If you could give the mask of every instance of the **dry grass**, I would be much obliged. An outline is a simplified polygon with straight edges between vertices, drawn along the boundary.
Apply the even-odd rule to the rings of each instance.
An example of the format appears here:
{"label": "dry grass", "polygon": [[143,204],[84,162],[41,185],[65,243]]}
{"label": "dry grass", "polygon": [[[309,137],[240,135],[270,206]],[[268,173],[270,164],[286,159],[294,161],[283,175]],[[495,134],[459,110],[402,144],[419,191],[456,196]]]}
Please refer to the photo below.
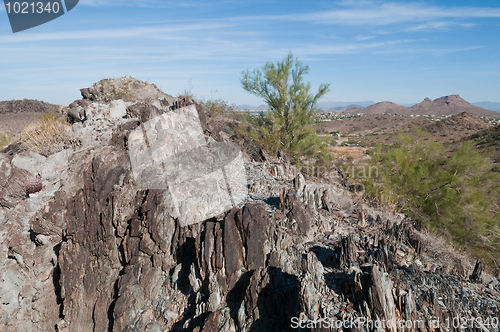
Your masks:
{"label": "dry grass", "polygon": [[203,103],[207,110],[207,111],[210,115],[227,116],[233,118],[239,113],[235,105],[234,104],[230,105],[225,101],[221,99],[217,99],[217,100],[212,99]]}
{"label": "dry grass", "polygon": [[45,156],[62,151],[68,144],[72,134],[70,125],[64,122],[52,115],[48,114],[44,114],[39,122],[27,126],[21,133],[22,145],[33,151]]}
{"label": "dry grass", "polygon": [[366,152],[367,148],[359,147],[352,147],[336,146],[332,146],[334,147],[329,147],[329,149],[334,157],[337,158],[344,159],[348,159],[350,158],[358,162],[369,160],[369,157],[367,157]]}
{"label": "dry grass", "polygon": [[1,150],[12,142],[12,137],[9,135],[4,133],[0,133],[0,150]]}
{"label": "dry grass", "polygon": [[[421,231],[416,233],[423,239],[422,244],[424,254],[437,264],[444,266],[444,273],[458,274],[462,274],[463,277],[467,277],[471,274],[474,267],[475,261],[463,248],[459,248],[455,246],[448,241],[441,235],[435,232],[423,228]],[[463,269],[462,273],[460,273],[459,269]]]}

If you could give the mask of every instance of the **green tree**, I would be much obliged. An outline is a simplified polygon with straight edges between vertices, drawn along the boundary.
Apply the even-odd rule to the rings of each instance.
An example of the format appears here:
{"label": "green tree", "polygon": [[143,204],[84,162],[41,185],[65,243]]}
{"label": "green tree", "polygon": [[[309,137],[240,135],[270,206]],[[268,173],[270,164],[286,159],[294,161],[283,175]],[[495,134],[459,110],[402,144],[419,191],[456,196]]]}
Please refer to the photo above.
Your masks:
{"label": "green tree", "polygon": [[311,93],[311,83],[303,83],[303,75],[307,73],[309,68],[301,63],[298,59],[294,59],[291,52],[280,62],[274,63],[268,62],[260,69],[242,71],[241,81],[243,88],[247,91],[259,97],[263,98],[269,108],[268,112],[263,113],[259,116],[250,120],[256,129],[254,134],[263,147],[273,152],[281,149],[287,153],[296,161],[303,156],[318,156],[325,150],[325,146],[311,128],[309,124],[313,122],[313,117],[318,100],[329,91],[329,84],[321,84],[316,94]]}

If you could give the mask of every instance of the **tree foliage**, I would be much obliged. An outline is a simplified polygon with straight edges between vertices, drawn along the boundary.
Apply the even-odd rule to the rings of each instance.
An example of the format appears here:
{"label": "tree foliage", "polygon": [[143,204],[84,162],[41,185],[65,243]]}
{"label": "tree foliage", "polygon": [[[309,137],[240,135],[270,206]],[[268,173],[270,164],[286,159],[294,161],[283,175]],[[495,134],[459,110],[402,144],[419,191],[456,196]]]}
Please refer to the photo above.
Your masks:
{"label": "tree foliage", "polygon": [[385,146],[377,146],[372,156],[372,163],[379,168],[379,179],[367,179],[366,184],[367,191],[377,197],[379,201],[393,205],[397,210],[423,222],[429,227],[450,236],[455,243],[465,247],[475,254],[491,261],[500,261],[500,214],[495,202],[500,192],[500,181],[498,173],[492,172],[491,161],[487,155],[476,150],[471,142],[463,142],[451,151],[447,151],[446,147],[439,143],[414,140],[407,136],[401,138],[399,142],[391,147]]}
{"label": "tree foliage", "polygon": [[303,75],[307,74],[309,67],[304,65],[298,59],[294,59],[291,52],[282,61],[277,63],[267,62],[261,69],[247,70],[242,73],[241,83],[245,90],[259,97],[263,98],[267,105],[269,110],[261,113],[258,117],[251,118],[250,122],[254,136],[263,147],[272,152],[277,152],[280,148],[296,160],[303,156],[312,156],[320,154],[325,150],[321,141],[310,127],[318,100],[329,91],[329,84],[321,84],[316,94],[311,92],[311,84],[303,82]]}

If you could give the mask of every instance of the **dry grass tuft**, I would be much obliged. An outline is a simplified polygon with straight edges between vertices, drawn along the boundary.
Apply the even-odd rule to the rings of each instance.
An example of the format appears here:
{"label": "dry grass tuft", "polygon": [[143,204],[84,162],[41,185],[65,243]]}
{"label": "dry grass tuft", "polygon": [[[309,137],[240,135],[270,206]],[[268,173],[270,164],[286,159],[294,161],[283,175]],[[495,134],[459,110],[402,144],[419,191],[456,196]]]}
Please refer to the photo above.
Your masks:
{"label": "dry grass tuft", "polygon": [[47,156],[62,151],[65,147],[69,145],[69,140],[72,135],[72,130],[69,124],[50,114],[44,114],[39,122],[27,126],[21,133],[22,145],[33,151],[45,156]]}
{"label": "dry grass tuft", "polygon": [[[423,239],[422,243],[423,251],[428,258],[437,263],[437,262],[445,268],[446,272],[453,274],[462,274],[463,277],[467,277],[471,273],[474,266],[474,260],[465,250],[454,245],[445,239],[442,235],[427,229],[424,229],[416,233]],[[464,271],[455,271],[462,269]]]}
{"label": "dry grass tuft", "polygon": [[9,135],[4,133],[0,133],[0,150],[7,146],[11,143],[13,138]]}

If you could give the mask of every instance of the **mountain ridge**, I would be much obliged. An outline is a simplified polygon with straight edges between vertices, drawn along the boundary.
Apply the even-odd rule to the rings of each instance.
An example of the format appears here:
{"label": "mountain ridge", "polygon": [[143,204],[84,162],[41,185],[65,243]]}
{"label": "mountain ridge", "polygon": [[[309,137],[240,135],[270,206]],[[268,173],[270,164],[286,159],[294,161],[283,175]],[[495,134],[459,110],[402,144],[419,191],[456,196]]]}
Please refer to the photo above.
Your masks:
{"label": "mountain ridge", "polygon": [[[353,111],[357,113],[362,110],[374,105],[382,103],[389,103],[407,108],[411,108],[422,103],[424,101],[428,99],[431,101],[433,100],[426,98],[421,102],[416,104],[410,103],[399,104],[388,101],[377,102],[373,101],[360,101],[346,102],[328,101],[320,102],[316,105],[323,112],[327,113],[332,112]],[[473,106],[478,107],[488,111],[500,112],[500,102],[481,101],[479,102],[467,103]],[[258,106],[247,104],[241,104],[236,107],[241,110],[266,110],[268,105],[262,104]],[[442,97],[436,99],[453,96],[459,96],[457,95],[450,95]],[[462,112],[452,113],[454,114],[458,114]],[[362,112],[366,114],[371,114],[373,113],[368,113]]]}
{"label": "mountain ridge", "polygon": [[443,116],[459,114],[465,112],[477,116],[500,118],[500,112],[492,111],[476,106],[468,102],[457,94],[445,96],[432,100],[430,98],[426,98],[421,102],[410,107],[402,106],[392,102],[386,101],[380,102],[361,109],[347,110],[343,113],[347,114],[356,114],[360,113],[367,114],[386,114],[409,115],[432,115]]}

